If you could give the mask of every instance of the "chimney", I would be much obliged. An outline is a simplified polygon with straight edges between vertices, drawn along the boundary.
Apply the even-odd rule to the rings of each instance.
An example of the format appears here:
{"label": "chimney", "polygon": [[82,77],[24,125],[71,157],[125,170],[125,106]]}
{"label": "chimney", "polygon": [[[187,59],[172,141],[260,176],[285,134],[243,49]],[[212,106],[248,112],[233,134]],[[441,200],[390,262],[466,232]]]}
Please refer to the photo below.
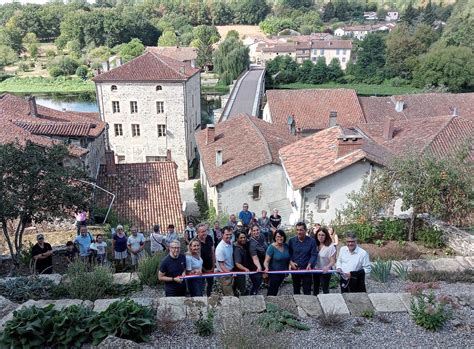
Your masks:
{"label": "chimney", "polygon": [[218,167],[222,166],[223,162],[223,158],[222,151],[221,149],[216,149],[216,167]]}
{"label": "chimney", "polygon": [[452,116],[457,117],[455,116],[459,116],[457,107],[453,106],[455,107],[452,107]]}
{"label": "chimney", "polygon": [[106,165],[106,172],[107,176],[116,176],[117,174],[117,170],[115,160],[115,156],[114,151],[111,150],[107,150],[105,153]]}
{"label": "chimney", "polygon": [[384,122],[383,138],[387,140],[391,140],[393,138],[394,130],[394,119],[389,117],[387,117]]}
{"label": "chimney", "polygon": [[36,100],[35,96],[30,96],[28,99],[30,115],[34,117],[39,117],[37,110],[37,107]]}
{"label": "chimney", "polygon": [[397,96],[396,98],[395,96],[395,108],[396,112],[402,112],[404,108],[404,102],[401,96]]}
{"label": "chimney", "polygon": [[166,154],[166,160],[168,161],[172,161],[171,154],[171,150],[169,149],[167,149]]}
{"label": "chimney", "polygon": [[116,60],[116,67],[120,67],[123,63],[123,61],[121,57],[117,57]]}
{"label": "chimney", "polygon": [[210,144],[214,142],[215,140],[215,128],[214,124],[208,124],[206,127],[206,144]]}
{"label": "chimney", "polygon": [[191,61],[191,66],[192,68],[196,68],[195,60],[193,58]]}
{"label": "chimney", "polygon": [[184,74],[185,72],[185,67],[183,66],[182,65],[179,69],[180,73]]}
{"label": "chimney", "polygon": [[331,111],[329,114],[329,127],[332,127],[337,125],[337,112],[335,111]]}
{"label": "chimney", "polygon": [[338,136],[337,154],[337,158],[340,158],[353,152],[361,148],[363,144],[363,141],[361,136],[357,135],[343,135],[339,137]]}
{"label": "chimney", "polygon": [[108,72],[110,70],[110,66],[108,61],[104,61],[106,62],[102,62],[102,71],[104,72]]}

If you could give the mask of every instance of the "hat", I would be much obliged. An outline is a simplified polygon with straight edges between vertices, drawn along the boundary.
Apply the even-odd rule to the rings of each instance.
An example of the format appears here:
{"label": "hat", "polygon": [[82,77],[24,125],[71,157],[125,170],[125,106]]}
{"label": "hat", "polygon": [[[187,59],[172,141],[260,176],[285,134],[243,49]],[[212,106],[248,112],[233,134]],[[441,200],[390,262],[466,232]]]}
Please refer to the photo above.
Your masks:
{"label": "hat", "polygon": [[243,224],[240,220],[238,223],[237,221],[237,226],[243,226]]}
{"label": "hat", "polygon": [[38,240],[44,239],[44,235],[40,233],[39,235],[38,233],[36,237],[37,239]]}

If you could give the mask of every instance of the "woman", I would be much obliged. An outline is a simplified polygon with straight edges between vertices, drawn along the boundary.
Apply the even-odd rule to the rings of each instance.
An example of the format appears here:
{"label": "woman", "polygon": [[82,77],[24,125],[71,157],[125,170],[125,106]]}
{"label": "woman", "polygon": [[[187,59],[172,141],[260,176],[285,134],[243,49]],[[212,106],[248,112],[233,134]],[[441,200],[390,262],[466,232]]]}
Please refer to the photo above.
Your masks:
{"label": "woman", "polygon": [[264,237],[265,241],[268,241],[266,242],[271,243],[270,233],[270,229],[271,225],[270,224],[270,220],[267,216],[267,211],[263,210],[262,209],[262,214],[261,218],[258,219],[258,225],[260,228],[260,230]]}
{"label": "woman", "polygon": [[[275,234],[275,242],[268,246],[266,253],[264,264],[265,272],[272,271],[288,270],[289,268],[290,258],[289,247],[286,241],[286,236],[285,232],[281,230],[277,230]],[[277,296],[279,288],[286,276],[286,274],[269,274],[269,286],[267,296]]]}
{"label": "woman", "polygon": [[252,295],[257,295],[263,280],[262,275],[263,268],[263,264],[265,259],[267,244],[262,234],[260,234],[260,229],[258,225],[255,225],[251,227],[249,243],[249,251],[251,258],[252,263],[251,268],[252,271],[257,271],[258,273],[250,275],[250,279],[252,283],[252,287],[250,293]]}
{"label": "woman", "polygon": [[212,230],[214,245],[215,249],[217,246],[222,238],[222,230],[220,229],[219,222],[216,221],[214,224],[214,228]]}
{"label": "woman", "polygon": [[[186,275],[201,275],[202,271],[203,261],[200,255],[201,246],[201,242],[197,238],[193,238],[190,242],[188,246],[188,250],[186,254]],[[188,289],[191,297],[203,297],[204,282],[204,278],[197,278],[195,279],[186,279]]]}
{"label": "woman", "polygon": [[338,242],[338,236],[335,231],[333,227],[329,227],[328,230],[330,236],[333,243],[337,250]]}
{"label": "woman", "polygon": [[[240,232],[237,236],[237,240],[234,246],[233,255],[235,267],[234,266],[234,271],[249,272],[250,258],[247,243],[247,238],[245,232]],[[247,294],[246,283],[246,275],[238,275],[234,280],[234,293],[238,296],[242,295],[243,296]]]}
{"label": "woman", "polygon": [[127,243],[128,239],[126,233],[125,235],[124,229],[122,225],[117,225],[116,232],[113,236],[112,241],[112,249],[114,252],[114,256],[116,271],[120,270],[124,270],[126,266],[126,260],[128,256],[127,251]]}
{"label": "woman", "polygon": [[332,240],[326,227],[320,229],[317,235],[318,252],[318,256],[316,265],[316,269],[322,269],[324,273],[322,274],[313,274],[313,282],[314,286],[313,293],[316,297],[319,293],[320,285],[324,294],[329,293],[329,285],[332,273],[328,273],[336,263],[336,247],[332,244]]}

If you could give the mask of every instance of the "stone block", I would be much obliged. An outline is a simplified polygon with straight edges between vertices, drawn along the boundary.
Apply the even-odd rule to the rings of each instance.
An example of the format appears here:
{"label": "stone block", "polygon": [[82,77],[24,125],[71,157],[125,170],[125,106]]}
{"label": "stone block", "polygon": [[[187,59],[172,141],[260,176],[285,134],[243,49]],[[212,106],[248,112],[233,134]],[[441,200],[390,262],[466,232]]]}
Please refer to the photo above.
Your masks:
{"label": "stone block", "polygon": [[324,314],[326,315],[331,313],[346,316],[350,315],[350,312],[341,294],[334,293],[332,294],[319,294],[318,297],[320,304]]}
{"label": "stone block", "polygon": [[365,293],[344,293],[342,295],[350,312],[352,316],[360,317],[365,312],[369,312],[371,311],[376,312],[367,294]]}
{"label": "stone block", "polygon": [[435,259],[431,261],[431,263],[433,267],[436,271],[457,272],[462,271],[465,269],[464,268],[456,259],[452,258],[443,258],[439,259]]}
{"label": "stone block", "polygon": [[55,285],[59,285],[61,283],[62,279],[62,275],[60,274],[42,274],[38,275],[39,278],[51,280]]}
{"label": "stone block", "polygon": [[186,298],[184,302],[186,306],[186,315],[188,319],[194,320],[198,320],[201,315],[206,318],[208,311],[208,298],[206,297],[193,297],[191,298]]}
{"label": "stone block", "polygon": [[408,312],[411,313],[411,307],[412,295],[409,293],[400,293],[398,295],[403,304]]}
{"label": "stone block", "polygon": [[293,297],[298,308],[298,313],[300,308],[305,312],[307,316],[314,317],[318,317],[322,316],[323,312],[317,296],[307,295],[294,295]]}
{"label": "stone block", "polygon": [[175,322],[185,320],[186,316],[186,306],[184,302],[186,298],[182,297],[165,297],[160,299],[159,305],[157,309],[157,321],[159,321],[165,317],[167,322]]}
{"label": "stone block", "polygon": [[283,295],[281,296],[267,296],[265,299],[266,303],[269,303],[274,304],[282,309],[290,312],[295,315],[299,315],[295,300],[294,299],[292,295]]}
{"label": "stone block", "polygon": [[243,313],[260,313],[265,311],[266,307],[265,300],[263,295],[252,295],[250,296],[242,296],[238,299],[240,299],[241,308]]}
{"label": "stone block", "polygon": [[114,302],[120,300],[117,298],[113,298],[115,299],[100,299],[95,301],[94,303],[94,307],[93,309],[94,311],[99,313],[105,311],[109,306],[111,304]]}
{"label": "stone block", "polygon": [[7,315],[10,312],[18,307],[18,304],[13,302],[2,296],[0,296],[0,319]]}
{"label": "stone block", "polygon": [[410,261],[411,266],[412,267],[408,269],[411,271],[434,271],[434,267],[430,260],[424,260],[420,259],[418,260],[414,260]]}
{"label": "stone block", "polygon": [[113,283],[116,284],[123,284],[121,285],[129,284],[134,281],[139,281],[139,279],[137,273],[116,273],[114,274],[113,275]]}
{"label": "stone block", "polygon": [[470,269],[474,268],[474,264],[470,264],[473,263],[474,263],[474,258],[459,256],[454,257],[454,259],[465,269]]}
{"label": "stone block", "polygon": [[225,331],[232,329],[238,328],[241,326],[242,314],[241,305],[240,300],[236,297],[226,296],[222,298],[220,306],[217,309],[217,320],[221,325]]}
{"label": "stone block", "polygon": [[154,307],[154,299],[149,297],[135,297],[130,299],[135,302],[137,302],[136,303],[145,307]]}
{"label": "stone block", "polygon": [[378,312],[408,312],[406,307],[399,296],[395,293],[372,293],[368,295],[377,313]]}

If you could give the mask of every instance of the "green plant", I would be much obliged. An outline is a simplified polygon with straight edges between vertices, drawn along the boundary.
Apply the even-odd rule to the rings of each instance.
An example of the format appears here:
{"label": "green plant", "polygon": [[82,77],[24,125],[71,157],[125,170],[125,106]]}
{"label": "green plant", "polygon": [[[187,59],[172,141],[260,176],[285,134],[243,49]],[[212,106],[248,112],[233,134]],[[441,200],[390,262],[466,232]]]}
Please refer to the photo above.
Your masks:
{"label": "green plant", "polygon": [[384,245],[384,241],[379,239],[378,239],[375,241],[375,245],[379,247],[382,247]]}
{"label": "green plant", "polygon": [[20,252],[19,259],[20,264],[24,266],[30,267],[30,265],[33,259],[32,258],[32,251],[33,245],[31,241],[26,242],[28,243],[23,244],[23,245]]}
{"label": "green plant", "polygon": [[98,344],[109,335],[132,340],[136,342],[143,342],[149,340],[149,335],[155,327],[155,316],[152,308],[140,305],[131,300],[125,300],[117,301],[113,303],[103,312],[99,316],[95,318],[90,328],[90,332],[93,333],[93,344],[96,345]]}
{"label": "green plant", "polygon": [[417,240],[422,242],[423,245],[428,248],[439,248],[444,246],[443,238],[443,234],[442,231],[429,227],[424,227],[417,232]]}
{"label": "green plant", "polygon": [[382,219],[378,225],[378,230],[382,235],[384,239],[388,240],[405,241],[407,237],[407,229],[406,224],[404,221],[396,219]]}
{"label": "green plant", "polygon": [[366,310],[362,312],[361,316],[368,319],[372,319],[374,316],[374,311],[371,309],[367,310]]}
{"label": "green plant", "polygon": [[408,271],[408,267],[403,265],[402,263],[396,262],[393,265],[393,269],[398,278],[402,280],[402,281],[406,281],[408,278],[409,273]]}
{"label": "green plant", "polygon": [[193,189],[194,195],[195,200],[198,206],[201,220],[206,220],[208,216],[209,207],[204,195],[203,189],[200,180],[198,180],[195,184]]}
{"label": "green plant", "polygon": [[53,329],[49,338],[48,341],[51,345],[58,344],[58,346],[66,348],[79,347],[90,339],[89,324],[94,318],[97,315],[90,309],[82,306],[72,305],[60,311],[57,311],[52,317]]}
{"label": "green plant", "polygon": [[212,335],[214,332],[214,310],[209,310],[205,319],[201,311],[200,317],[194,324],[195,329],[199,336],[203,337]]}
{"label": "green plant", "polygon": [[452,312],[449,304],[443,301],[437,300],[433,292],[428,294],[420,293],[414,296],[411,303],[411,307],[412,317],[416,324],[428,330],[435,331],[443,327],[446,322],[450,317]]}
{"label": "green plant", "polygon": [[158,279],[157,272],[162,259],[166,256],[165,252],[160,252],[150,256],[149,256],[140,260],[138,265],[137,272],[139,279],[141,283],[152,287],[158,285]]}
{"label": "green plant", "polygon": [[48,299],[52,298],[51,295],[55,287],[54,283],[50,280],[37,277],[17,277],[19,278],[7,279],[4,281],[0,282],[0,295],[16,303],[23,303],[30,299]]}
{"label": "green plant", "polygon": [[142,285],[139,281],[133,280],[133,281],[127,284],[112,284],[111,286],[106,292],[107,295],[113,297],[125,297],[132,293],[137,291],[141,291],[143,289]]}
{"label": "green plant", "polygon": [[335,289],[339,287],[340,285],[339,277],[334,273],[331,276],[329,286],[330,289]]}
{"label": "green plant", "polygon": [[66,272],[67,280],[65,284],[69,294],[74,298],[89,300],[94,301],[97,299],[102,298],[112,286],[113,280],[113,276],[111,270],[107,267],[98,265],[93,267],[90,273],[86,264],[80,261],[75,262],[70,264]]}
{"label": "green plant", "polygon": [[257,323],[264,328],[269,330],[273,332],[281,332],[286,325],[297,329],[302,330],[308,331],[309,327],[299,321],[297,316],[285,310],[283,310],[274,304],[270,303],[267,303],[266,308],[266,312],[257,319]]}
{"label": "green plant", "polygon": [[367,243],[372,242],[375,237],[376,232],[373,226],[370,222],[365,222],[367,223],[354,224],[350,224],[349,228],[352,231],[357,235],[358,242],[363,243]]}
{"label": "green plant", "polygon": [[392,265],[392,261],[391,260],[383,261],[378,259],[373,263],[371,272],[370,274],[373,279],[379,282],[385,283],[388,281]]}

